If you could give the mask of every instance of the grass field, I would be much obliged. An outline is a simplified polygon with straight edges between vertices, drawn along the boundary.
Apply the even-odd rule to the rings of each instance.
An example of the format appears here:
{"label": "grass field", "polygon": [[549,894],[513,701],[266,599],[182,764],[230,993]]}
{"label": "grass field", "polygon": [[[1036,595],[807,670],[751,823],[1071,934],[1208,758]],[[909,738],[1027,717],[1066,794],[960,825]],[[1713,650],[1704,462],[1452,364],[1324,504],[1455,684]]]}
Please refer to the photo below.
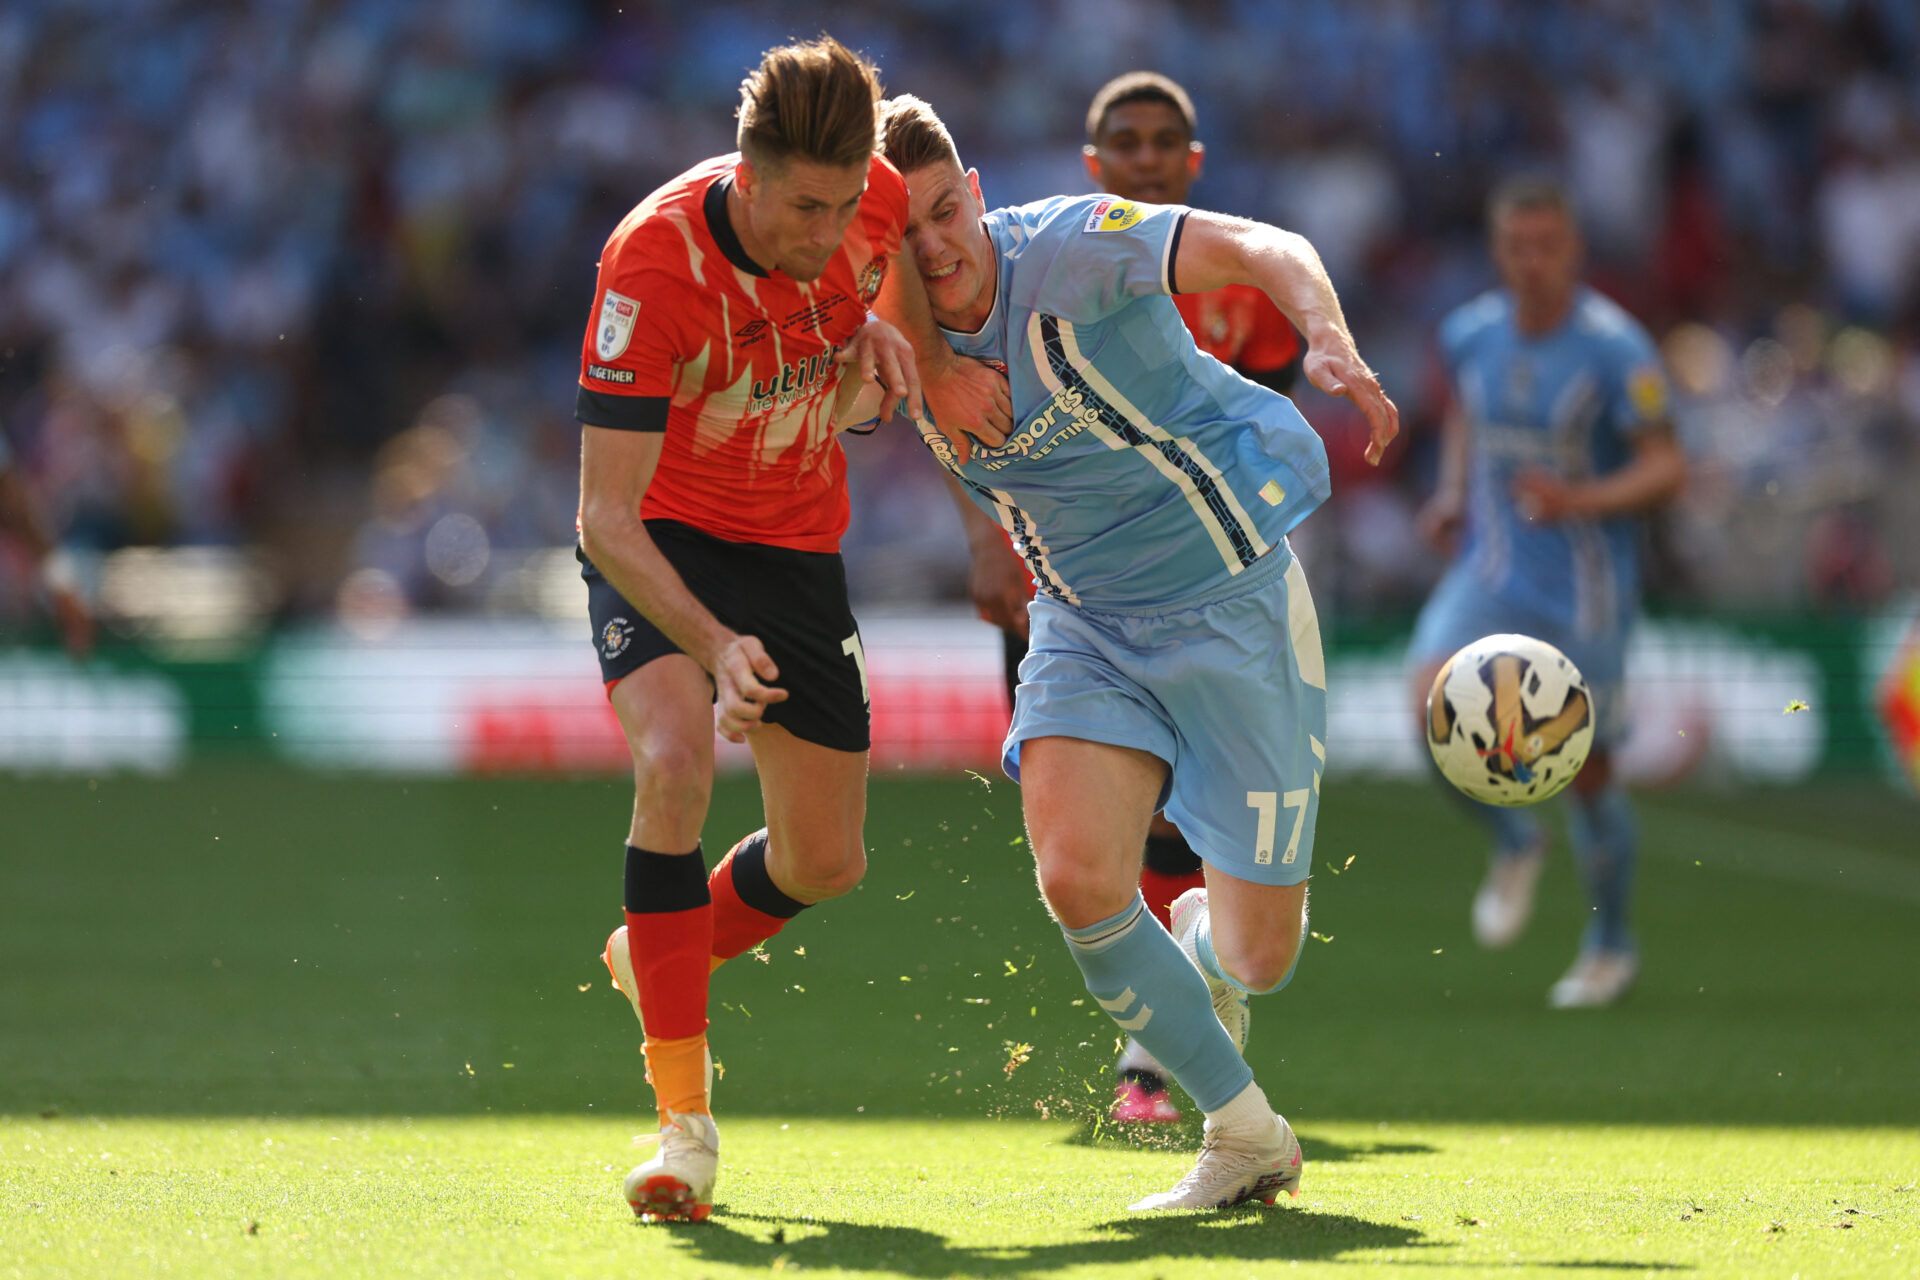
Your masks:
{"label": "grass field", "polygon": [[[1140,1220],[1124,1204],[1185,1170],[1192,1128],[1141,1145],[1092,1123],[1106,1096],[1115,1030],[1092,1006],[1032,891],[1013,786],[971,779],[874,783],[867,884],[716,975],[715,1043],[726,1158],[715,1221],[699,1228],[636,1227],[616,1189],[647,1118],[630,1015],[596,960],[617,912],[626,787],[616,781],[410,781],[320,777],[234,764],[162,779],[0,781],[0,1275],[743,1275],[790,1269],[871,1276],[1156,1276],[1460,1272],[1920,1276],[1920,806],[1868,785],[1643,797],[1642,985],[1619,1009],[1549,1014],[1543,992],[1569,961],[1581,906],[1564,860],[1548,873],[1534,930],[1508,953],[1476,951],[1464,924],[1481,852],[1472,829],[1427,788],[1330,784],[1317,849],[1313,941],[1293,987],[1257,1005],[1249,1056],[1308,1150],[1303,1197],[1275,1210]],[[717,797],[710,844],[757,825],[752,784],[732,780]]]}

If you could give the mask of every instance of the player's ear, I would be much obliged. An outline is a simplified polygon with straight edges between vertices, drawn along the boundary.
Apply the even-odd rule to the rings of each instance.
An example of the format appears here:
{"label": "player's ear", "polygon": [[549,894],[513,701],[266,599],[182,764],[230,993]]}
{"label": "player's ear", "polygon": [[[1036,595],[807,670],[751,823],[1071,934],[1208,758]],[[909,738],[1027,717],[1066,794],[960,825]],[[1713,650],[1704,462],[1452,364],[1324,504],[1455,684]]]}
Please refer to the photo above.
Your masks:
{"label": "player's ear", "polygon": [[1197,180],[1200,176],[1203,165],[1205,150],[1204,144],[1196,139],[1188,143],[1187,167],[1189,180]]}
{"label": "player's ear", "polygon": [[985,204],[979,181],[978,169],[969,169],[966,175],[969,188],[979,207],[979,211],[983,216],[985,212]]}
{"label": "player's ear", "polygon": [[734,181],[743,198],[752,198],[759,176],[751,161],[743,154],[737,162],[734,171]]}
{"label": "player's ear", "polygon": [[1099,161],[1097,149],[1092,144],[1087,144],[1082,147],[1083,155],[1083,160],[1089,176],[1097,189],[1104,190],[1104,178],[1102,168]]}

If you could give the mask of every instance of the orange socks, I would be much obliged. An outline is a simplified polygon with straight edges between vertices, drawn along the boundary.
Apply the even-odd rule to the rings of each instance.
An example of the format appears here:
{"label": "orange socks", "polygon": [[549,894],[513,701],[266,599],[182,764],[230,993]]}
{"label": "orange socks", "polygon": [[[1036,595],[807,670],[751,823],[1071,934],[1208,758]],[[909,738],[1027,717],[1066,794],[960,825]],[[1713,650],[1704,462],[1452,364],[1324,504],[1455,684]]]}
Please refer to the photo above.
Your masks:
{"label": "orange socks", "polygon": [[710,1114],[706,1075],[707,1036],[703,1033],[673,1040],[647,1036],[642,1050],[646,1063],[646,1078],[653,1087],[661,1126],[668,1123],[668,1112]]}

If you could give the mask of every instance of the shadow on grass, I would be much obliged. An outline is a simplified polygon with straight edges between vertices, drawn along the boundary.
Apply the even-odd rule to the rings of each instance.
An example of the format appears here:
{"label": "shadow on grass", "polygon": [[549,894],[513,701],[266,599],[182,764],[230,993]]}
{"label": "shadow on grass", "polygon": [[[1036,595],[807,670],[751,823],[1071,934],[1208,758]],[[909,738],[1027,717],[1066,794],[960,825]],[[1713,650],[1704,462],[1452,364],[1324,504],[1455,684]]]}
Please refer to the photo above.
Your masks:
{"label": "shadow on grass", "polygon": [[[956,1246],[940,1235],[921,1229],[782,1216],[731,1213],[696,1227],[676,1228],[686,1252],[708,1262],[762,1268],[794,1266],[882,1271],[909,1276],[997,1276],[1057,1270],[1072,1266],[1135,1264],[1148,1276],[1156,1263],[1175,1275],[1186,1260],[1331,1260],[1351,1251],[1436,1247],[1417,1231],[1338,1214],[1313,1214],[1254,1205],[1212,1215],[1122,1218],[1094,1225],[1101,1239],[1045,1245]],[[733,1228],[736,1221],[772,1226],[771,1239]]]}
{"label": "shadow on grass", "polygon": [[[1097,1120],[1083,1121],[1063,1143],[1074,1146],[1167,1151],[1197,1151],[1201,1145],[1202,1127],[1197,1117],[1172,1124],[1154,1125],[1117,1125]],[[1340,1163],[1389,1156],[1417,1156],[1434,1154],[1438,1149],[1428,1143],[1408,1142],[1376,1142],[1342,1143],[1315,1137],[1310,1128],[1301,1132],[1302,1149],[1309,1163]]]}

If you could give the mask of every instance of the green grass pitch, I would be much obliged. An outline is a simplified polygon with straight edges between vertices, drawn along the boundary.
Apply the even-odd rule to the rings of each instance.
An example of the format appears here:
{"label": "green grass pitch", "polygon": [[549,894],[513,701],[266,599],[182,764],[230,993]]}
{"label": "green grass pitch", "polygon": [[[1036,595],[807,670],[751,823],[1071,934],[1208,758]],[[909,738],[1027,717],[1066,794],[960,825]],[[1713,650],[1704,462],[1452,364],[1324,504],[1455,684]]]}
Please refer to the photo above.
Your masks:
{"label": "green grass pitch", "polygon": [[[1581,906],[1563,850],[1548,873],[1533,930],[1510,952],[1475,950],[1464,921],[1481,854],[1474,831],[1429,788],[1353,783],[1328,786],[1316,855],[1312,942],[1292,987],[1257,1005],[1249,1057],[1307,1148],[1304,1194],[1274,1209],[1141,1219],[1123,1206],[1184,1172],[1198,1134],[1190,1124],[1145,1143],[1098,1126],[1116,1032],[1092,1005],[1035,897],[1011,783],[875,779],[867,883],[716,974],[714,1040],[725,1157],[715,1220],[698,1227],[635,1225],[617,1189],[648,1127],[631,1016],[596,959],[619,910],[620,833],[630,793],[619,781],[444,781],[329,778],[234,764],[166,779],[0,780],[0,1276],[742,1276],[784,1271],[888,1277],[1387,1274],[1920,1276],[1920,806],[1867,785],[1643,796],[1642,984],[1622,1007],[1598,1013],[1549,1013],[1543,993],[1570,958]],[[722,782],[709,845],[758,825],[751,782]]]}

